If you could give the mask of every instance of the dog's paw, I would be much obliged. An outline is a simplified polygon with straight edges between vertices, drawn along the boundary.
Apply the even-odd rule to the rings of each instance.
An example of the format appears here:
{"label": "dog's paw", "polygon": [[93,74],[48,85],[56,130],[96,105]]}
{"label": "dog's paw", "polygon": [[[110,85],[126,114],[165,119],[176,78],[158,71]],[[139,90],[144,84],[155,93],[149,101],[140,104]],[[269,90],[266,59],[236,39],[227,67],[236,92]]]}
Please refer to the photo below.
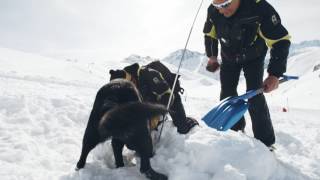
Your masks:
{"label": "dog's paw", "polygon": [[159,173],[155,171],[151,168],[150,169],[142,173],[145,174],[146,177],[151,180],[168,180],[168,177],[166,175]]}
{"label": "dog's paw", "polygon": [[119,168],[124,167],[124,163],[123,162],[121,163],[116,163],[116,168]]}
{"label": "dog's paw", "polygon": [[79,161],[78,162],[75,169],[77,171],[81,169],[85,166],[85,162]]}

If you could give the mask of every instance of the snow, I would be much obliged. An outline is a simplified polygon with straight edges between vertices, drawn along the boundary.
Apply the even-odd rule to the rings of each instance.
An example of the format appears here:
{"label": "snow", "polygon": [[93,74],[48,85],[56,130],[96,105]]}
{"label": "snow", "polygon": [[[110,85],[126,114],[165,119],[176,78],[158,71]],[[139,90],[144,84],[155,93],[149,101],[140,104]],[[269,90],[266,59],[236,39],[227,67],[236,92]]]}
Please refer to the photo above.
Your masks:
{"label": "snow", "polygon": [[[3,48],[0,48],[0,170],[0,175],[3,180],[23,179],[30,180],[46,179],[75,180],[83,179],[100,180],[104,179],[113,180],[121,180],[126,179],[135,180],[146,179],[139,172],[139,158],[134,157],[134,152],[124,149],[126,167],[115,169],[113,155],[109,141],[99,145],[90,153],[85,168],[79,171],[73,171],[80,154],[82,139],[90,111],[97,91],[108,79],[108,70],[123,67],[132,58],[138,61],[142,58],[144,63],[153,59],[135,55],[128,58],[123,62],[115,62],[111,61],[99,62],[54,59]],[[246,114],[248,125],[245,134],[231,131],[219,132],[208,127],[201,121],[200,126],[195,128],[187,135],[178,134],[170,121],[166,122],[160,143],[156,144],[156,154],[151,160],[152,166],[158,171],[168,175],[169,179],[180,180],[192,180],[196,179],[207,180],[250,180],[257,179],[261,180],[298,179],[320,179],[320,123],[319,119],[320,115],[320,71],[314,71],[314,67],[320,63],[319,58],[320,47],[301,47],[288,61],[288,74],[301,76],[298,81],[292,80],[281,85],[278,90],[266,95],[270,108],[277,140],[276,145],[277,149],[275,153],[271,153],[264,145],[253,137],[248,114]],[[200,120],[204,114],[218,103],[219,83],[214,77],[209,77],[201,73],[183,68],[181,72],[182,76],[182,85],[185,89],[183,100],[187,114]],[[175,66],[165,62],[171,70],[176,70]],[[283,107],[287,108],[289,112],[281,112]],[[243,91],[244,83],[238,88]]]}

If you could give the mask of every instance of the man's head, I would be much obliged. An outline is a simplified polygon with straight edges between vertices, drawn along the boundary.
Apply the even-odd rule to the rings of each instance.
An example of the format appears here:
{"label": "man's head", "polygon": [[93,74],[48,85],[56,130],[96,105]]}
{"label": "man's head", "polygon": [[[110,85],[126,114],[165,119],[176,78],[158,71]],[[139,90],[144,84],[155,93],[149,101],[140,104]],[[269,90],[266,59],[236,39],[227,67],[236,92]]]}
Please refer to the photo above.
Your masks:
{"label": "man's head", "polygon": [[230,17],[235,14],[240,5],[240,0],[213,0],[212,4],[218,11],[226,17]]}

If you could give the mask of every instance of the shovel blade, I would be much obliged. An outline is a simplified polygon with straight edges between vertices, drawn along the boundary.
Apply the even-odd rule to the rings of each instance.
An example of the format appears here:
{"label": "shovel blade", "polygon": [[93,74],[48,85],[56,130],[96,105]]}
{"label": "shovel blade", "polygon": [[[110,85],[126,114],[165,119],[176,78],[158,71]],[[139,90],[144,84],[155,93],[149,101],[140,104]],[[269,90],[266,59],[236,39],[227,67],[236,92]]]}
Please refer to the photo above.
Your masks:
{"label": "shovel blade", "polygon": [[217,116],[221,113],[222,113],[224,109],[225,109],[229,106],[233,99],[237,98],[235,97],[229,97],[221,101],[221,103],[216,106],[205,115],[202,119],[204,121],[208,124],[211,124],[211,121],[217,118],[215,117]]}
{"label": "shovel blade", "polygon": [[213,109],[205,116],[202,119],[208,126],[216,129],[219,131],[225,131],[231,128],[232,128],[232,126],[238,122],[247,110],[248,108],[248,104],[245,100],[241,99],[230,101],[230,99],[223,102],[218,106]]}

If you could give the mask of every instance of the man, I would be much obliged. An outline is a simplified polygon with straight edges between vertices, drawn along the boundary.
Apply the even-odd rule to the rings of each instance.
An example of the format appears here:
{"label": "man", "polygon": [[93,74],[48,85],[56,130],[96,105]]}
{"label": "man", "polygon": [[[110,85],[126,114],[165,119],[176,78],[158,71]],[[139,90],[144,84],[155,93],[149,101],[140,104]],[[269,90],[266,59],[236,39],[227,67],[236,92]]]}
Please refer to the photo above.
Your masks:
{"label": "man", "polygon": [[[207,71],[214,72],[220,68],[220,75],[221,87],[220,100],[230,96],[237,96],[237,87],[241,70],[243,70],[246,81],[247,90],[257,89],[263,87],[266,93],[270,92],[277,88],[279,83],[279,78],[286,70],[286,66],[290,43],[290,37],[287,31],[281,23],[279,15],[269,3],[264,0],[214,0],[209,7],[207,17],[204,28],[206,55],[208,56]],[[251,118],[254,137],[261,141],[272,150],[275,140],[275,136],[267,104],[263,93],[249,99],[249,111]],[[268,76],[263,82],[264,64],[264,60],[269,46],[271,55],[267,70]],[[240,121],[231,128],[236,131],[240,130],[244,131],[245,125],[245,121],[243,116]],[[218,50],[218,42],[220,43],[221,49],[221,57],[222,61],[221,66],[217,60]]]}
{"label": "man", "polygon": [[[123,69],[125,75],[120,75],[131,81],[136,85],[142,96],[143,101],[147,102],[158,103],[162,104],[167,106],[170,96],[175,76],[175,74],[171,73],[168,68],[163,65],[160,61],[155,61],[140,67],[138,63],[127,66]],[[185,134],[189,132],[194,126],[198,125],[198,122],[194,119],[190,117],[186,117],[186,114],[182,103],[181,98],[179,93],[183,93],[183,88],[181,88],[178,80],[175,87],[170,105],[169,112],[174,124],[177,128],[178,133]],[[157,123],[152,126],[157,126]]]}

